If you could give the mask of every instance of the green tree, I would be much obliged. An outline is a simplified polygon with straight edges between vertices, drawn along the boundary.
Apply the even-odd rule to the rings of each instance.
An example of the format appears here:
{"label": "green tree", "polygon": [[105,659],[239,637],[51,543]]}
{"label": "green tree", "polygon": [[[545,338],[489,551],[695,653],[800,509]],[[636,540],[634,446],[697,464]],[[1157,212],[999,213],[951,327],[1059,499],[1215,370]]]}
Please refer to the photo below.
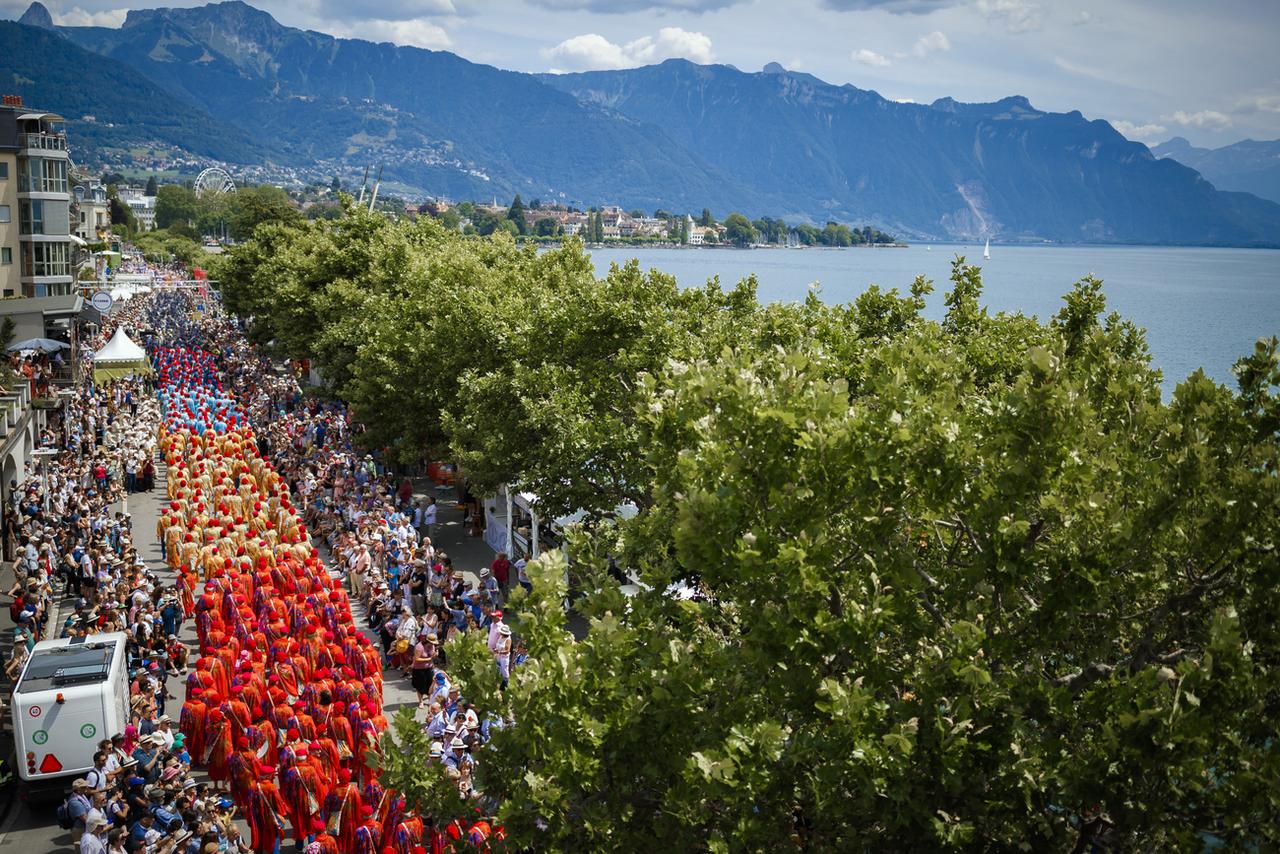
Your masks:
{"label": "green tree", "polygon": [[755,242],[757,236],[756,231],[752,224],[742,213],[730,213],[724,224],[726,229],[725,236],[726,241],[734,245],[742,247],[748,246]]}
{"label": "green tree", "polygon": [[155,211],[155,227],[159,229],[167,229],[177,224],[193,224],[200,218],[200,202],[193,190],[174,184],[166,184],[158,189],[156,196]]}
{"label": "green tree", "polygon": [[700,216],[697,221],[697,224],[704,227],[708,227],[714,225],[715,221],[711,213],[708,208],[704,208]]}
{"label": "green tree", "polygon": [[679,223],[679,233],[678,237],[680,245],[688,245],[690,236],[689,231],[689,218],[686,216],[681,216]]}
{"label": "green tree", "polygon": [[120,227],[126,235],[136,234],[139,228],[136,218],[129,206],[120,199],[116,186],[112,184],[107,186],[107,194],[109,206],[109,213],[112,225]]}
{"label": "green tree", "polygon": [[258,225],[270,222],[295,223],[302,219],[301,213],[283,189],[269,185],[240,188],[234,193],[219,197],[226,205],[226,220],[233,236],[238,240],[247,239]]}
{"label": "green tree", "polygon": [[507,219],[515,225],[517,233],[522,235],[528,233],[528,227],[525,215],[525,210],[524,205],[519,194],[516,194],[507,212]]}
{"label": "green tree", "polygon": [[[568,568],[558,552],[530,565],[533,593],[514,592],[511,621],[531,657],[502,691],[481,632],[449,642],[450,666],[477,705],[516,723],[495,733],[476,775],[515,848],[545,850],[1093,850],[1201,850],[1209,839],[1228,850],[1270,850],[1280,844],[1274,716],[1280,705],[1280,564],[1275,560],[1280,493],[1280,356],[1272,339],[1237,364],[1235,393],[1194,373],[1165,400],[1141,330],[1106,312],[1100,282],[1082,280],[1049,322],[984,309],[980,270],[956,259],[941,321],[922,316],[932,284],[919,278],[906,296],[872,287],[848,305],[757,303],[754,282],[689,289],[632,261],[598,278],[579,240],[544,252],[505,233],[467,240],[427,217],[400,223],[350,207],[340,221],[263,224],[215,269],[230,309],[255,318],[253,334],[289,355],[310,355],[369,432],[360,438],[409,461],[429,449],[459,461],[479,495],[504,482],[534,493],[547,516],[586,511],[567,543],[585,636],[567,639]],[[387,743],[385,780],[433,816],[460,808],[420,756],[422,735],[404,714]],[[625,598],[609,568],[615,560],[641,583]],[[635,517],[611,518],[624,501]]]}
{"label": "green tree", "polygon": [[[1238,365],[1238,394],[1193,374],[1166,403],[1137,328],[1099,312],[1088,281],[1053,323],[977,311],[948,326],[921,318],[926,282],[906,298],[876,291],[849,307],[772,307],[741,324],[747,339],[709,359],[676,360],[643,377],[635,417],[652,499],[632,521],[599,525],[570,538],[588,629],[581,641],[566,640],[565,565],[557,553],[530,567],[534,592],[513,596],[514,621],[533,661],[502,692],[482,636],[454,641],[448,653],[472,700],[519,723],[496,734],[477,775],[514,844],[549,850],[998,850],[1201,849],[1209,835],[1229,849],[1264,850],[1280,842],[1273,717],[1280,691],[1272,669],[1280,651],[1280,568],[1274,558],[1280,453],[1280,364],[1274,339]],[[620,557],[643,584],[627,599],[607,571],[609,556]],[[953,275],[967,305],[975,271],[959,262]]]}
{"label": "green tree", "polygon": [[148,179],[145,185],[144,195],[149,196],[157,196],[157,178],[153,175],[148,177]]}
{"label": "green tree", "polygon": [[554,236],[559,233],[560,229],[558,222],[554,219],[550,217],[542,217],[535,222],[534,227],[534,231],[538,236],[547,237]]}
{"label": "green tree", "polygon": [[335,174],[332,179],[329,186],[332,193],[337,194],[342,190],[342,184],[340,178]]}

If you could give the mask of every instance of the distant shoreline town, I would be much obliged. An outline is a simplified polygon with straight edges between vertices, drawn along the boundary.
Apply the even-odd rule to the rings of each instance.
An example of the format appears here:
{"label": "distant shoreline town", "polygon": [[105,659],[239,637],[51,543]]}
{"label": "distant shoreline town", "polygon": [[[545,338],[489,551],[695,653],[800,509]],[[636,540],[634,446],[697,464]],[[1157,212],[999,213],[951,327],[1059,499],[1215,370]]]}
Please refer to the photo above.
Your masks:
{"label": "distant shoreline town", "polygon": [[766,216],[752,220],[740,212],[731,212],[721,222],[705,207],[698,216],[659,209],[650,214],[640,209],[627,210],[614,204],[584,209],[562,205],[543,205],[537,198],[526,204],[518,193],[510,204],[462,202],[456,204],[441,199],[404,207],[407,216],[428,215],[468,234],[486,235],[505,230],[513,236],[550,240],[577,236],[589,244],[663,245],[697,247],[770,248],[881,246],[901,245],[894,237],[869,226],[859,228],[831,221],[820,228],[806,223],[790,226],[783,219]]}

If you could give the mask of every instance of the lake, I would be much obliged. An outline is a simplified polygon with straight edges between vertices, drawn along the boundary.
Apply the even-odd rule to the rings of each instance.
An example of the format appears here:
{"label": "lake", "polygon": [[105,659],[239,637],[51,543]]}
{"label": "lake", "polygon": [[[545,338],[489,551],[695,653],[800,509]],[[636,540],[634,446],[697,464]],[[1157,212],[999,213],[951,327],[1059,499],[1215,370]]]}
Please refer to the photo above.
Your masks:
{"label": "lake", "polygon": [[794,301],[803,299],[811,283],[820,283],[822,299],[835,304],[850,301],[872,284],[906,292],[916,274],[934,279],[935,289],[925,313],[936,320],[943,316],[942,298],[949,285],[950,263],[957,253],[983,266],[983,303],[992,311],[1021,312],[1046,319],[1057,312],[1074,282],[1091,273],[1103,280],[1108,307],[1145,328],[1155,365],[1163,371],[1167,391],[1200,366],[1215,380],[1235,386],[1231,365],[1251,350],[1256,339],[1280,334],[1280,250],[1113,246],[991,246],[992,260],[981,262],[982,245],[937,245],[896,248],[760,250],[649,248],[604,248],[591,251],[598,274],[604,275],[611,264],[637,257],[645,268],[656,268],[675,276],[682,285],[700,284],[717,275],[726,287],[755,272],[761,301]]}

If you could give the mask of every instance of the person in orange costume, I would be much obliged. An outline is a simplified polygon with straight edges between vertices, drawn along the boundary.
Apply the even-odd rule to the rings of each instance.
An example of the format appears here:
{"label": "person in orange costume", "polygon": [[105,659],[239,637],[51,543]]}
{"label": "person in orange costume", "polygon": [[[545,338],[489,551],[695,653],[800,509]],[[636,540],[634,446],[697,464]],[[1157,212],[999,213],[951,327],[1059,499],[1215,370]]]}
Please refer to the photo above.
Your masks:
{"label": "person in orange costume", "polygon": [[214,708],[208,712],[207,718],[209,725],[208,739],[205,746],[204,757],[210,778],[214,783],[215,787],[220,789],[229,776],[228,763],[232,748],[231,728],[220,708]]}
{"label": "person in orange costume", "polygon": [[220,696],[225,698],[231,696],[230,685],[230,677],[228,669],[225,663],[221,658],[214,656],[209,659],[208,671],[214,679],[214,683]]}
{"label": "person in orange costume", "polygon": [[248,729],[247,735],[256,757],[260,763],[274,766],[278,765],[279,759],[277,747],[277,736],[278,730],[270,720],[261,720]]}
{"label": "person in orange costume", "polygon": [[335,743],[340,761],[348,760],[354,755],[355,747],[355,739],[350,722],[345,715],[346,709],[344,703],[336,702],[330,707],[329,726],[329,732]]}
{"label": "person in orange costume", "polygon": [[295,841],[301,843],[307,834],[313,820],[318,818],[322,801],[317,793],[317,781],[314,769],[305,763],[306,753],[305,745],[299,745],[293,750],[298,759],[297,765],[284,771],[281,777],[281,791],[288,806],[288,815]]}
{"label": "person in orange costume", "polygon": [[321,767],[322,778],[328,782],[338,778],[340,765],[339,752],[333,739],[321,732],[317,734],[317,738],[309,744],[312,758],[318,761]]}
{"label": "person in orange costume", "polygon": [[300,733],[302,738],[308,742],[313,741],[317,735],[315,723],[313,717],[307,713],[307,707],[302,701],[294,704],[294,716],[295,724]]}
{"label": "person in orange costume", "polygon": [[251,846],[256,854],[278,854],[285,834],[284,825],[288,807],[274,780],[275,768],[263,765],[259,770],[259,776],[250,788],[246,816],[251,832]]}
{"label": "person in orange costume", "polygon": [[229,717],[232,727],[232,736],[237,741],[244,736],[253,719],[250,712],[250,707],[241,699],[244,688],[240,685],[232,685],[231,690],[231,698],[228,704],[230,713]]}
{"label": "person in orange costume", "polygon": [[197,759],[202,759],[204,755],[206,727],[206,720],[208,708],[201,698],[204,692],[201,688],[196,687],[189,691],[189,699],[184,702],[179,719],[179,729],[184,735],[186,745],[191,756]]}

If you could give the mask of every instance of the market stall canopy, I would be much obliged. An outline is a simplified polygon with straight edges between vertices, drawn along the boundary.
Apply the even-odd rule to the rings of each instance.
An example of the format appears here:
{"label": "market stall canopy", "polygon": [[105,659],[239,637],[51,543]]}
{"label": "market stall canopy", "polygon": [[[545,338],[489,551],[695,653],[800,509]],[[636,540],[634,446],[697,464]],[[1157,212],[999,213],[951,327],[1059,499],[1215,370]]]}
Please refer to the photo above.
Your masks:
{"label": "market stall canopy", "polygon": [[100,383],[108,380],[153,372],[145,350],[128,337],[123,327],[119,327],[109,342],[93,355],[93,378],[95,383]]}
{"label": "market stall canopy", "polygon": [[32,338],[10,344],[7,348],[8,352],[25,351],[36,351],[44,353],[49,353],[69,348],[69,344],[49,338]]}

